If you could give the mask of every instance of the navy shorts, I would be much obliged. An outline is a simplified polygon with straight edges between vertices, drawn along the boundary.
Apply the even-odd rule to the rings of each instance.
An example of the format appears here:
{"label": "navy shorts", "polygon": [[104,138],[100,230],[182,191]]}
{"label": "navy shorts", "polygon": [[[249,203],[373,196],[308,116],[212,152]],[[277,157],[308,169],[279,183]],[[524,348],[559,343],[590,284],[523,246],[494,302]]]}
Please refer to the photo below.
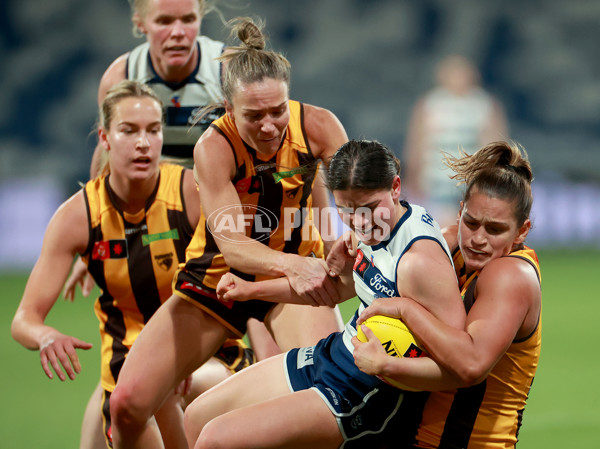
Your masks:
{"label": "navy shorts", "polygon": [[365,374],[356,367],[353,357],[344,344],[341,333],[334,333],[312,347],[293,349],[286,354],[286,373],[291,390],[296,391],[312,388],[316,390],[335,416],[344,441],[341,447],[345,449],[370,447],[371,448],[381,447],[381,440],[388,424],[399,412],[404,396],[404,392],[385,383],[374,376]]}

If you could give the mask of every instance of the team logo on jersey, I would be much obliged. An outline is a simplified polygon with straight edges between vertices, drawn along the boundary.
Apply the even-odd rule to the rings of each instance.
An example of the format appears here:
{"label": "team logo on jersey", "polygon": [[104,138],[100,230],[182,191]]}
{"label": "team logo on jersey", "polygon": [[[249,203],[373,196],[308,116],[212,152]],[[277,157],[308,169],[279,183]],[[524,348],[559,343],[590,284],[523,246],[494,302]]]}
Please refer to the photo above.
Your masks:
{"label": "team logo on jersey", "polygon": [[246,193],[251,194],[257,192],[262,195],[263,191],[262,178],[259,176],[253,176],[244,178],[236,182],[235,186],[237,193]]}
{"label": "team logo on jersey", "polygon": [[375,297],[392,297],[397,296],[395,284],[392,280],[386,278],[375,265],[373,259],[367,259],[361,249],[358,249],[354,265],[354,272],[358,274],[363,280],[365,284],[369,287]]}
{"label": "team logo on jersey", "polygon": [[175,96],[171,98],[171,103],[172,103],[174,107],[179,108],[181,107],[181,104],[179,100],[179,96]]}
{"label": "team logo on jersey", "polygon": [[155,255],[154,258],[158,266],[167,271],[172,267],[174,259],[173,254],[172,252],[165,254]]}
{"label": "team logo on jersey", "polygon": [[366,270],[368,266],[368,262],[364,260],[364,254],[361,249],[357,249],[357,254],[353,268],[356,273],[362,278],[364,278],[364,275]]}
{"label": "team logo on jersey", "polygon": [[118,259],[128,257],[127,242],[125,239],[117,239],[115,240],[103,241],[99,241],[95,242],[92,251],[92,259],[95,260]]}

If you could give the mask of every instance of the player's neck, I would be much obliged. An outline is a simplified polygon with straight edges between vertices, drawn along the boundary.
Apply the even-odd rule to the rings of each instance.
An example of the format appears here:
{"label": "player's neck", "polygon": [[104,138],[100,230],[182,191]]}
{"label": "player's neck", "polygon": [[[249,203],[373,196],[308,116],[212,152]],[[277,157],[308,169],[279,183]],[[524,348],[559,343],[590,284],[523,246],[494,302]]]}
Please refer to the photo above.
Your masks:
{"label": "player's neck", "polygon": [[149,179],[130,181],[132,180],[122,180],[117,176],[111,176],[109,180],[110,186],[116,197],[117,206],[124,212],[130,214],[134,214],[144,209],[148,200],[154,191],[158,180],[158,173]]}

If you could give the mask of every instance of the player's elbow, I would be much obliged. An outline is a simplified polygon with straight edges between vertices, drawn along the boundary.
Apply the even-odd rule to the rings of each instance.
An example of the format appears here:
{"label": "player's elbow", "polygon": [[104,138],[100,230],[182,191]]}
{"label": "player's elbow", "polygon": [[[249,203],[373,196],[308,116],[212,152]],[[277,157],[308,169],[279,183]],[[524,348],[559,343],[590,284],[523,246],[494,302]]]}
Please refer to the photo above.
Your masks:
{"label": "player's elbow", "polygon": [[26,344],[26,339],[24,338],[23,325],[23,319],[22,314],[18,311],[13,320],[11,324],[11,335],[14,340],[24,346],[28,349],[36,349]]}
{"label": "player's elbow", "polygon": [[232,251],[228,249],[226,250],[221,250],[225,264],[229,267],[236,269],[237,262],[239,261],[239,257],[236,257],[236,254]]}
{"label": "player's elbow", "polygon": [[471,361],[465,364],[455,371],[455,375],[456,375],[460,382],[460,387],[464,388],[479,384],[486,378],[489,373],[489,369],[482,364],[475,361]]}
{"label": "player's elbow", "polygon": [[19,323],[17,317],[15,317],[12,322],[11,325],[11,335],[14,340],[20,343],[19,332]]}

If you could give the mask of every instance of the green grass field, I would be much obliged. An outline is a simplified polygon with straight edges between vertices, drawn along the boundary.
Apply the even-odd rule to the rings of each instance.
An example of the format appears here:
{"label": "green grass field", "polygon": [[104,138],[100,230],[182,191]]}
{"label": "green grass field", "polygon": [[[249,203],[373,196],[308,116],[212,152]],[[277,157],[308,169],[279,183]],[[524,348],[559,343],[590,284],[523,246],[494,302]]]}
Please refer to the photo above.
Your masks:
{"label": "green grass field", "polygon": [[[539,253],[543,280],[543,344],[541,361],[526,410],[518,447],[522,449],[592,447],[597,447],[600,428],[600,394],[595,382],[600,365],[593,357],[597,350],[595,344],[595,319],[600,316],[599,286],[600,252],[590,251],[573,252],[543,251]],[[63,383],[56,379],[47,379],[40,366],[38,353],[26,350],[10,338],[10,324],[23,290],[26,277],[22,274],[0,274],[2,343],[0,357],[4,362],[0,377],[2,388],[3,407],[0,435],[1,446],[6,449],[73,449],[78,447],[81,420],[89,395],[99,379],[99,339],[96,319],[93,313],[93,299],[78,297],[73,304],[59,300],[47,322],[70,334],[94,344],[94,348],[80,354],[83,370],[76,380]],[[343,313],[346,317],[352,312],[343,307]]]}

